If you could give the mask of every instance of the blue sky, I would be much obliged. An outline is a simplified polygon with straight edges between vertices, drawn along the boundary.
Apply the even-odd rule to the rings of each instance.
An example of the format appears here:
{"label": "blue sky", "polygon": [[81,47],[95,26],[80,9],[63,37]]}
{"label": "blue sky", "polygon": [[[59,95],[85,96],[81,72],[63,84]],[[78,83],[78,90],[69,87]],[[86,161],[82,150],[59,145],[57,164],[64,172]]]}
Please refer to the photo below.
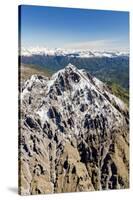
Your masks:
{"label": "blue sky", "polygon": [[21,28],[21,42],[22,46],[27,47],[31,46],[33,47],[38,46],[52,48],[82,49],[115,50],[124,50],[129,49],[129,12],[113,11],[90,10],[84,9],[60,8],[52,7],[30,6],[23,5],[25,6],[21,6],[21,18],[20,22]]}

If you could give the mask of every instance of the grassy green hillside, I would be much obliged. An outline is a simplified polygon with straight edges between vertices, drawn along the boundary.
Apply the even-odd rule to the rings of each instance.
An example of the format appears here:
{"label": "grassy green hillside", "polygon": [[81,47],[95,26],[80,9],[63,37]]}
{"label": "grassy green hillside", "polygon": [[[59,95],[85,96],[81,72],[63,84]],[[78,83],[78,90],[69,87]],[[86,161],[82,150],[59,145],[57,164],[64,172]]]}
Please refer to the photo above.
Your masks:
{"label": "grassy green hillside", "polygon": [[48,71],[48,68],[45,69],[34,65],[30,65],[22,64],[20,68],[20,74],[21,80],[26,80],[31,77],[31,75],[35,74],[40,75],[47,76],[45,77],[49,77],[53,74],[52,73],[49,69]]}
{"label": "grassy green hillside", "polygon": [[106,84],[108,84],[112,91],[114,95],[118,97],[128,105],[129,105],[129,91],[123,88],[119,85],[113,82],[109,82]]}

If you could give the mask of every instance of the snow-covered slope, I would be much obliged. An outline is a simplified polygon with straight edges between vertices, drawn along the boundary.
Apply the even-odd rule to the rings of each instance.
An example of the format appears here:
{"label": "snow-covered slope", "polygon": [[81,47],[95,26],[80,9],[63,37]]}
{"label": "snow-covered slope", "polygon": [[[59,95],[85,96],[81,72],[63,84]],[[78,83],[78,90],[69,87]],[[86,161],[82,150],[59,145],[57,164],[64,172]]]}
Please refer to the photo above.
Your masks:
{"label": "snow-covered slope", "polygon": [[49,193],[62,192],[87,191],[92,190],[111,189],[128,188],[128,172],[129,168],[128,155],[128,110],[126,106],[121,100],[114,96],[105,84],[84,70],[79,70],[74,66],[70,64],[67,67],[54,74],[50,79],[43,76],[33,75],[30,79],[23,83],[21,94],[21,115],[20,160],[20,170],[21,174],[20,189],[20,193],[25,194]]}

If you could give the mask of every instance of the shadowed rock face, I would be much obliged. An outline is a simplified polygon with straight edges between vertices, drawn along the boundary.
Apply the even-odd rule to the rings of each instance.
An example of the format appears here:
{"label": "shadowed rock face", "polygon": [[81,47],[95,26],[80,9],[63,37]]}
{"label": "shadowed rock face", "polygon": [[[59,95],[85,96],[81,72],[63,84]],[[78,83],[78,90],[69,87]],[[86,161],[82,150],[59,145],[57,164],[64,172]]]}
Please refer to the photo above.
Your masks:
{"label": "shadowed rock face", "polygon": [[128,135],[129,127],[128,110],[125,104],[119,99],[113,95],[106,85],[83,70],[79,70],[74,66],[70,64],[64,69],[59,71],[49,79],[43,76],[34,75],[22,84],[21,93],[21,113],[20,126],[21,132],[19,140],[20,146],[19,145],[20,178],[19,182],[20,190],[20,194],[27,195],[34,194],[68,192],[101,190],[128,188],[129,184],[129,159],[128,154],[129,148]]}

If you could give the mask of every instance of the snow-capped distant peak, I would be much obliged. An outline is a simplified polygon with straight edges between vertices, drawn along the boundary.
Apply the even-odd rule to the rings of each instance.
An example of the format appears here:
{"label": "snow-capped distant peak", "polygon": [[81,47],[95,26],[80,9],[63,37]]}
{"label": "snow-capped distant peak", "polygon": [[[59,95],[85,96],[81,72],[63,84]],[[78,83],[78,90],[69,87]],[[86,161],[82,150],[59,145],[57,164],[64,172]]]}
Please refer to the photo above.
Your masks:
{"label": "snow-capped distant peak", "polygon": [[59,56],[76,57],[88,58],[97,57],[109,57],[109,58],[121,56],[129,56],[129,52],[127,51],[105,51],[83,50],[68,50],[59,48],[51,49],[44,47],[40,47],[32,48],[34,47],[28,48],[24,48],[22,47],[20,51],[20,55],[23,56],[28,56],[41,55],[48,56],[46,55],[53,56]]}

